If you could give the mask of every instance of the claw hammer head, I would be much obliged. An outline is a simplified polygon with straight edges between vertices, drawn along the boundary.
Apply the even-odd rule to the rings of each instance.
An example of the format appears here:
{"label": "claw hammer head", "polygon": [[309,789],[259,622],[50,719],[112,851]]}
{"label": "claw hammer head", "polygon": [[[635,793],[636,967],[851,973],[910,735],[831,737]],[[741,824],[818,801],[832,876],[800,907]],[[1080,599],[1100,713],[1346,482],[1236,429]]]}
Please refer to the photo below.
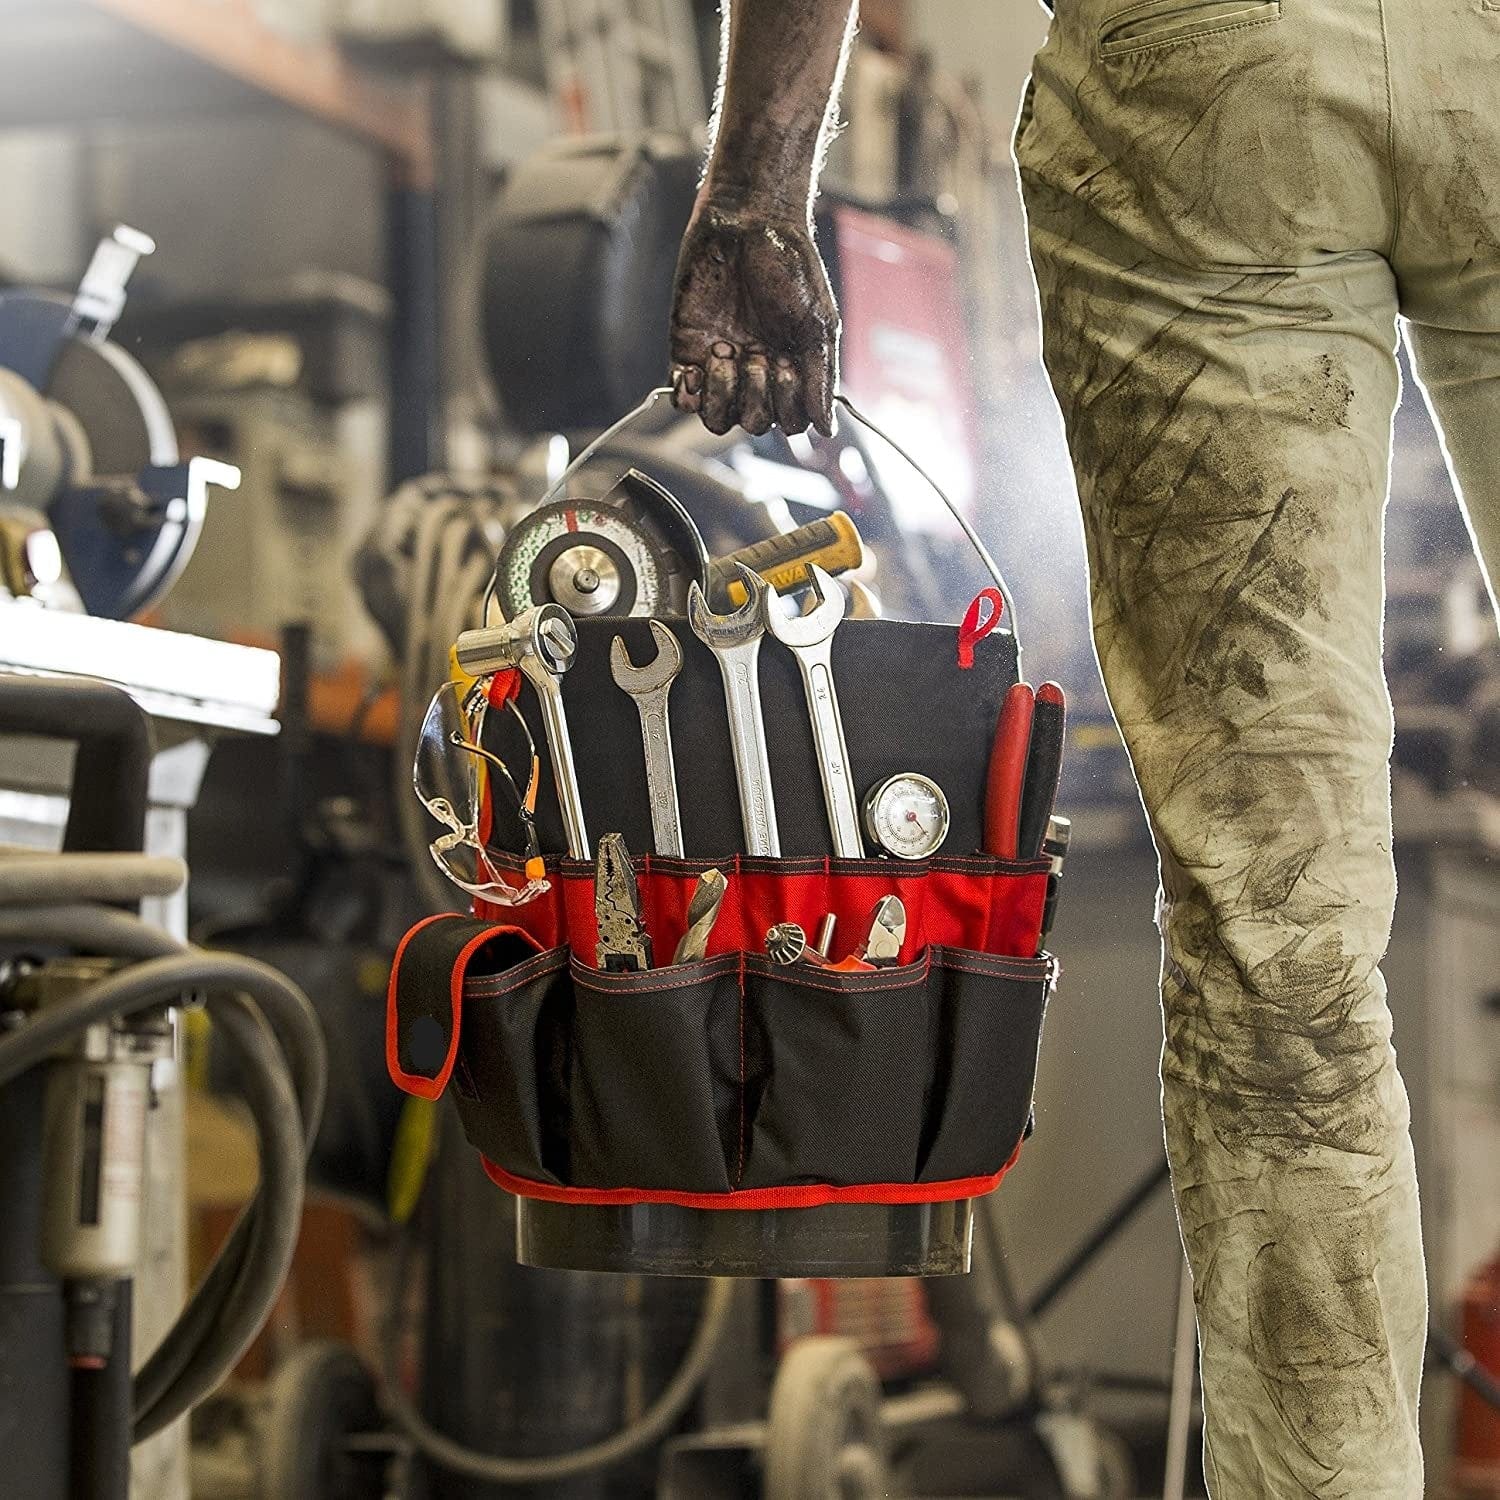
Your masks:
{"label": "claw hammer head", "polygon": [[643,697],[666,688],[678,676],[683,664],[682,648],[673,632],[661,621],[652,619],[649,626],[658,647],[655,659],[642,667],[631,662],[623,636],[615,636],[611,649],[611,673],[616,685],[632,697]]}
{"label": "claw hammer head", "polygon": [[696,581],[690,587],[688,609],[690,625],[696,635],[712,649],[735,647],[760,638],[766,630],[765,599],[770,587],[761,576],[743,563],[736,563],[736,573],[747,594],[746,603],[729,615],[716,614],[710,608],[703,591]]}
{"label": "claw hammer head", "polygon": [[808,613],[787,616],[771,601],[765,612],[766,630],[781,643],[793,649],[815,646],[830,638],[845,616],[847,608],[847,596],[827,572],[815,564],[808,564],[816,603]]}

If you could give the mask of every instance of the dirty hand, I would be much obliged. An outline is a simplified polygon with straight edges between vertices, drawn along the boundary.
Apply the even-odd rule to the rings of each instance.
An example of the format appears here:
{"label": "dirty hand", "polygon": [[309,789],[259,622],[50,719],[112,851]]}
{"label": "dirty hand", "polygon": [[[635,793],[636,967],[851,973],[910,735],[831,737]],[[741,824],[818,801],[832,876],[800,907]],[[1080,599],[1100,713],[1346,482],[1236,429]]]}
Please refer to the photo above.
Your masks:
{"label": "dirty hand", "polygon": [[809,422],[830,435],[837,374],[839,317],[822,261],[806,224],[754,210],[736,210],[701,204],[686,232],[677,268],[670,334],[674,404],[682,411],[698,412],[709,431],[723,435],[737,422],[754,435],[776,425],[788,434],[804,432]]}

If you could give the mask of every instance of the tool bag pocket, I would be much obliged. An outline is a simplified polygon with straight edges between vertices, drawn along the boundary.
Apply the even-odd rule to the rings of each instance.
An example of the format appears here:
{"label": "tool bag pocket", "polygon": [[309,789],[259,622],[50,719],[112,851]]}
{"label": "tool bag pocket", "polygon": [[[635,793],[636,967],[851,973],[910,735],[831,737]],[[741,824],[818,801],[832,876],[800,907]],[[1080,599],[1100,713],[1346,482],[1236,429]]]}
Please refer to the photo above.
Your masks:
{"label": "tool bag pocket", "polygon": [[[388,1055],[397,1084],[428,1098],[451,1086],[465,1130],[494,1181],[522,1195],[585,1203],[672,1203],[701,1208],[796,1208],[835,1201],[916,1202],[973,1196],[995,1188],[1014,1160],[1029,1118],[1041,1025],[1056,970],[1052,958],[999,956],[976,947],[1014,935],[1034,947],[1041,875],[1030,865],[979,858],[911,869],[880,861],[724,861],[729,886],[709,958],[631,973],[604,972],[593,964],[593,887],[585,866],[567,862],[554,871],[556,894],[508,916],[536,925],[533,933],[453,915],[414,928],[397,955],[388,1008]],[[895,967],[851,971],[777,965],[753,945],[770,921],[859,912],[895,881],[909,907],[908,947]],[[701,862],[659,861],[641,875],[642,906],[658,954],[671,955]],[[412,1056],[424,1032],[427,1052]]]}
{"label": "tool bag pocket", "polygon": [[712,1193],[728,1193],[736,1166],[740,1127],[739,1108],[741,1002],[738,958],[732,955],[672,969],[625,974],[604,973],[573,960],[569,969],[574,998],[569,1102],[561,1124],[570,1138],[573,1181],[585,1186]]}
{"label": "tool bag pocket", "polygon": [[777,967],[760,954],[747,958],[745,974],[747,1052],[746,1107],[747,1154],[739,1186],[749,1189],[806,1183],[837,1185],[913,1183],[916,1179],[926,1089],[930,961],[926,952],[917,962],[893,969],[846,973]]}

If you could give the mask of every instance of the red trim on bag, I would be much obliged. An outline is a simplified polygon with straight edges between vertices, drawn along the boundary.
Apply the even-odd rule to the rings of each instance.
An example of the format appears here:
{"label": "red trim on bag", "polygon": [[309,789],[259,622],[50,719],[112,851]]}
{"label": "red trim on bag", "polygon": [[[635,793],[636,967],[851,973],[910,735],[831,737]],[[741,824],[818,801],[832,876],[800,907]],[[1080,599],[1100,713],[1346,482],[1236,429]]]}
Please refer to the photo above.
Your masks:
{"label": "red trim on bag", "polygon": [[640,1204],[664,1204],[703,1210],[761,1210],[817,1207],[835,1203],[908,1204],[950,1201],[983,1196],[995,1190],[1019,1158],[1021,1142],[996,1174],[934,1183],[903,1183],[842,1186],[827,1184],[805,1184],[776,1188],[734,1190],[723,1193],[684,1193],[667,1190],[573,1188],[533,1181],[510,1173],[482,1155],[483,1169],[494,1183],[518,1196],[583,1206],[624,1206]]}
{"label": "red trim on bag", "polygon": [[439,913],[420,920],[402,937],[393,959],[387,993],[386,1030],[386,1061],[389,1074],[398,1087],[419,1097],[435,1101],[441,1097],[455,1068],[460,1039],[463,987],[467,965],[477,949],[499,936],[514,935],[533,947],[538,952],[544,951],[531,934],[516,926],[498,925],[488,927],[466,942],[454,958],[449,977],[451,1023],[447,1052],[441,1068],[436,1075],[412,1074],[403,1069],[399,1062],[397,989],[402,959],[409,941],[420,931],[436,922],[457,917],[456,913]]}
{"label": "red trim on bag", "polygon": [[[869,861],[852,868],[838,860],[778,861],[774,874],[759,861],[731,857],[719,863],[731,885],[709,943],[708,958],[735,951],[760,952],[767,929],[778,921],[796,921],[812,933],[830,910],[839,918],[839,947],[854,949],[876,901],[887,894],[899,895],[907,906],[908,934],[902,957],[909,960],[927,946],[962,948],[999,956],[1031,959],[1037,952],[1048,876],[1046,861],[1000,861],[980,856],[912,865]],[[521,908],[507,908],[476,900],[475,915],[482,920],[506,921],[526,929],[546,948],[568,944],[586,965],[594,964],[597,937],[591,868],[570,865],[565,871],[549,867],[552,891]],[[645,857],[638,871],[643,916],[658,954],[671,954],[686,928],[686,916],[699,871],[709,866]]]}
{"label": "red trim on bag", "polygon": [[[453,913],[439,913],[421,919],[403,935],[393,957],[387,991],[386,1020],[386,1061],[389,1074],[398,1087],[420,1096],[435,1099],[443,1092],[441,1083],[432,1092],[432,1080],[423,1075],[406,1073],[399,1062],[397,989],[402,959],[409,942],[419,931],[436,922],[452,918]],[[458,1036],[457,1015],[455,1012],[444,1083],[456,1055]],[[454,1005],[461,1005],[461,982]]]}

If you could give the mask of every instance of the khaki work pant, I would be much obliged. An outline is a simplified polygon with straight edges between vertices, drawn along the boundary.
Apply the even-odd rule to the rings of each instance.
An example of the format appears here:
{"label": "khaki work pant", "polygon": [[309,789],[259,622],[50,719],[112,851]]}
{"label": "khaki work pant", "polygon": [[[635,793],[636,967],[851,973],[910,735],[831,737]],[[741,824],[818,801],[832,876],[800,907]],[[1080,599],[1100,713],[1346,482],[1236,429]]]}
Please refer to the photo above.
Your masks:
{"label": "khaki work pant", "polygon": [[1400,314],[1493,585],[1500,580],[1500,0],[1060,0],[1021,112],[1016,142],[1049,372],[1064,418],[1086,526],[1096,651],[1152,824],[1162,870],[1165,1125],[1179,1215],[1194,1278],[1205,1393],[1207,1475],[1216,1500],[1414,1500],[1423,1493],[1417,1417],[1427,1307],[1408,1114],[1381,971],[1394,905],[1388,763],[1393,723],[1382,671],[1382,533],[1398,372],[1395,349]]}

